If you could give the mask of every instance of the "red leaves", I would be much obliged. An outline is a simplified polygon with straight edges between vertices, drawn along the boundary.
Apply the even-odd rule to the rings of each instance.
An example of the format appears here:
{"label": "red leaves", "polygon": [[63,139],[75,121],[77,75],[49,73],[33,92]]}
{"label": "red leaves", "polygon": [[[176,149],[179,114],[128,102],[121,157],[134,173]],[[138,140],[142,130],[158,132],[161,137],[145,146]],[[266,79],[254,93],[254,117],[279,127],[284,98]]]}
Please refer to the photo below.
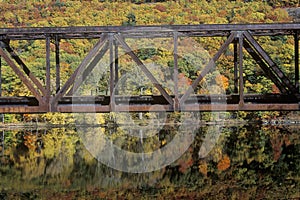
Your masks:
{"label": "red leaves", "polygon": [[167,9],[166,8],[164,5],[159,4],[154,7],[155,9],[160,11],[161,12],[166,12]]}

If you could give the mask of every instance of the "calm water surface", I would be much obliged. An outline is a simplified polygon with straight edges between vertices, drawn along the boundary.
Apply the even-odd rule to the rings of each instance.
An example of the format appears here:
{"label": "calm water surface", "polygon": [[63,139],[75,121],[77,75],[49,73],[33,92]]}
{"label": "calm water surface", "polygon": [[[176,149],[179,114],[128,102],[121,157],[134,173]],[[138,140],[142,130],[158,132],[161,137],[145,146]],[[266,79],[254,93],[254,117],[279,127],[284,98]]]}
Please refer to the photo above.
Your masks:
{"label": "calm water surface", "polygon": [[[131,130],[131,135],[124,131],[130,129],[122,127],[95,127],[79,131],[79,127],[69,128],[54,128],[47,130],[1,130],[0,135],[0,199],[145,199],[284,199],[300,198],[300,125],[278,126],[250,125],[233,125],[229,126],[203,125],[181,131],[178,126],[164,125],[154,135],[150,128],[143,130]],[[105,165],[98,161],[106,144],[97,139],[98,134],[106,135],[112,143],[127,151],[146,153],[160,149],[172,142],[179,131],[183,132],[188,135],[191,130],[194,134],[190,144],[184,154],[170,164],[153,172],[141,173],[131,173],[119,171]],[[123,162],[127,165],[133,162],[143,162],[147,168],[146,160],[135,161],[123,159],[114,154],[102,155],[116,162]],[[180,140],[184,147],[186,140]],[[92,144],[94,150],[86,144]]]}

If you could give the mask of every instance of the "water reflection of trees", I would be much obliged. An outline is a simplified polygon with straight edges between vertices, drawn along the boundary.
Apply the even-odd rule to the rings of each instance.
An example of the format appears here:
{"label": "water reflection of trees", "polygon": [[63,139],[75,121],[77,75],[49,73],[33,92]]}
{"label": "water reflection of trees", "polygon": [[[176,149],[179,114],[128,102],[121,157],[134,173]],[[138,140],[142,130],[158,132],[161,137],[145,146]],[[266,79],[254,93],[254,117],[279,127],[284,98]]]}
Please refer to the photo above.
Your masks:
{"label": "water reflection of trees", "polygon": [[[154,195],[175,195],[182,192],[182,196],[193,195],[204,198],[213,195],[237,197],[263,197],[267,198],[282,194],[286,197],[299,197],[300,185],[300,141],[299,128],[263,126],[241,126],[223,127],[216,144],[206,156],[199,158],[199,152],[206,135],[209,130],[209,126],[200,126],[196,133],[194,141],[188,150],[177,160],[165,168],[150,173],[138,174],[126,173],[114,170],[100,163],[88,152],[74,129],[59,129],[31,131],[4,131],[1,137],[0,183],[1,193],[10,194],[23,191],[36,192],[63,193],[67,191],[90,191],[82,195],[100,194],[99,189],[106,194],[115,194],[114,191],[119,191],[121,195],[146,195],[150,193]],[[173,138],[172,127],[161,132],[161,134],[147,139],[142,144],[149,143],[149,147],[141,149],[141,143],[140,139],[125,140],[125,134],[113,135],[106,130],[120,147],[128,149],[132,148],[137,151],[158,149]]]}

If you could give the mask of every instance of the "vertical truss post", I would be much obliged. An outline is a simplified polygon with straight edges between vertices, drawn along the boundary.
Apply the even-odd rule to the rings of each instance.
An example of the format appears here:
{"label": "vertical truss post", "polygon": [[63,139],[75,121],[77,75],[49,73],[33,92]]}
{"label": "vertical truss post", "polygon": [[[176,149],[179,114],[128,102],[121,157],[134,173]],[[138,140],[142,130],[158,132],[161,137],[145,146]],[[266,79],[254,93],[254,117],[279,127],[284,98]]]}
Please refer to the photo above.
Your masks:
{"label": "vertical truss post", "polygon": [[115,102],[114,87],[115,83],[114,78],[114,44],[113,46],[114,41],[114,37],[112,33],[110,34],[109,35],[109,47],[110,63],[110,95],[110,110],[113,111],[115,110]]}
{"label": "vertical truss post", "polygon": [[238,52],[239,56],[239,87],[239,105],[242,106],[244,105],[244,88],[243,71],[243,34],[242,32],[238,32],[239,44],[239,48]]}
{"label": "vertical truss post", "polygon": [[[115,47],[114,51],[115,61],[114,63],[115,67],[115,86],[118,82],[119,78],[119,62],[118,53],[119,55],[118,49],[118,45],[117,41],[114,41],[114,49]],[[115,91],[115,94],[117,94],[116,92],[118,91]]]}
{"label": "vertical truss post", "polygon": [[1,55],[0,58],[0,98],[2,95],[2,66]]}
{"label": "vertical truss post", "polygon": [[46,97],[45,102],[47,105],[48,106],[50,101],[51,91],[49,90],[51,90],[50,86],[51,82],[50,75],[50,37],[48,37],[50,36],[46,37]]}
{"label": "vertical truss post", "polygon": [[236,40],[234,40],[234,93],[238,93],[238,43],[237,45],[238,41]]}
{"label": "vertical truss post", "polygon": [[[93,48],[83,60],[80,64],[75,70],[68,80],[63,84],[61,88],[57,93],[51,100],[51,107],[52,111],[55,111],[57,107],[59,99],[60,100],[69,90],[70,96],[72,96],[74,92],[78,89],[82,82],[84,81],[82,77],[86,78],[89,73],[93,68],[95,64],[92,64],[92,66],[88,66],[89,69],[88,69],[86,73],[84,70],[86,67],[91,61],[92,59],[92,63],[93,63],[94,59],[93,59],[97,54],[100,48],[105,44],[107,40],[106,36],[104,36],[103,40],[101,36],[101,38]],[[105,54],[106,50],[107,49],[101,53],[100,54],[100,58],[97,59],[101,59],[104,54]],[[84,73],[87,75],[85,76],[81,76],[83,75],[79,74],[83,72]],[[73,88],[70,86],[74,86]]]}
{"label": "vertical truss post", "polygon": [[1,145],[2,149],[1,147],[1,152],[0,156],[4,156],[5,148],[5,134],[4,130],[2,130],[1,139]]}
{"label": "vertical truss post", "polygon": [[174,59],[174,70],[173,74],[174,86],[174,93],[175,97],[174,102],[174,111],[178,111],[179,109],[179,102],[178,85],[178,33],[176,32],[174,32],[174,49],[173,53]]}
{"label": "vertical truss post", "polygon": [[59,56],[60,48],[60,41],[58,37],[56,35],[55,40],[55,52],[56,68],[56,94],[60,89],[60,54]]}
{"label": "vertical truss post", "polygon": [[295,58],[295,86],[297,90],[298,94],[299,92],[299,37],[298,32],[299,34],[298,29],[296,32],[295,30],[294,39],[294,44],[295,52],[294,50]]}

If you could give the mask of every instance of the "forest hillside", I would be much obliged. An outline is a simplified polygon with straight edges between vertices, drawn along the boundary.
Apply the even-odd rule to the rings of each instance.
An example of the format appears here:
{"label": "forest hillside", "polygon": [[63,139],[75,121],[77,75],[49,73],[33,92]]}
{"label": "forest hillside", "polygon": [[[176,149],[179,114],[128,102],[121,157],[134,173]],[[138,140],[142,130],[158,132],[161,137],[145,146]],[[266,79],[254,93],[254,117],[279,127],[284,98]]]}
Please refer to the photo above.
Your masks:
{"label": "forest hillside", "polygon": [[[109,26],[114,25],[118,26],[147,25],[205,24],[250,23],[295,23],[295,19],[288,14],[297,15],[298,0],[263,0],[239,0],[235,1],[225,0],[207,0],[145,1],[141,0],[125,1],[77,0],[72,1],[62,0],[36,0],[32,1],[18,0],[0,0],[0,28],[17,27],[51,27],[84,26]],[[273,36],[260,38],[259,40],[265,49],[292,81],[294,76],[293,36]],[[45,54],[44,49],[46,41],[11,41],[12,47],[16,50],[33,73],[44,83],[45,79]],[[88,40],[62,40],[61,45],[61,71],[62,82],[66,81],[95,42]],[[260,93],[273,93],[279,91],[274,84],[264,76],[263,72],[254,61],[245,59],[245,92]],[[2,63],[2,96],[21,96],[28,95],[29,92],[3,60]],[[224,86],[227,93],[233,92],[233,66],[227,64],[233,60],[233,49],[228,49],[225,55],[221,57],[217,67],[221,74],[212,77],[218,83]],[[197,40],[212,56],[226,38],[209,39]],[[162,63],[168,63],[168,67],[172,66],[164,52],[154,51],[150,56],[148,52],[142,52],[141,59],[154,58]],[[184,61],[180,67],[181,75],[188,79],[192,79],[198,71],[190,66],[186,67]],[[36,115],[6,115],[6,120],[11,121],[36,118]],[[40,117],[47,121],[53,120],[53,116],[59,116],[57,120],[65,120],[60,114],[47,114]],[[98,91],[106,92],[107,85],[102,81]],[[129,70],[131,64],[124,62],[122,66],[124,71]],[[55,66],[54,55],[51,66]],[[53,87],[55,87],[55,80],[53,80]]]}

